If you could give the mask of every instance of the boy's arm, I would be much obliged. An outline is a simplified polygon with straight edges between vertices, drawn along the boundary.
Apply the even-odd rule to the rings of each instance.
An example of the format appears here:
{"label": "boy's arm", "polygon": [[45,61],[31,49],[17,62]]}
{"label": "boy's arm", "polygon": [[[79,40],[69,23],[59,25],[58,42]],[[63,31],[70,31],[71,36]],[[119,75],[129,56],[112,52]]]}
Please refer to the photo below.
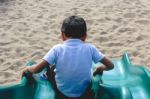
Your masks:
{"label": "boy's arm", "polygon": [[25,72],[28,71],[32,73],[38,73],[44,69],[45,67],[49,65],[50,64],[46,61],[44,60],[43,59],[40,63],[30,67],[25,67],[22,71],[22,73],[21,78]]}
{"label": "boy's arm", "polygon": [[97,74],[102,74],[104,70],[110,70],[114,68],[114,65],[111,60],[110,60],[106,57],[104,57],[100,62],[105,65],[98,67],[97,67],[93,74],[95,76]]}

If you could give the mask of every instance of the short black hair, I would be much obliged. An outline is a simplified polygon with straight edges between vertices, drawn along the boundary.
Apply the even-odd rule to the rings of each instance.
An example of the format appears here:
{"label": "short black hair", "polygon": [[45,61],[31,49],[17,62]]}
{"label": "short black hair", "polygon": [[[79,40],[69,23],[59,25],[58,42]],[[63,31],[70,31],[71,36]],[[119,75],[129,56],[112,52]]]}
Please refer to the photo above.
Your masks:
{"label": "short black hair", "polygon": [[85,35],[86,35],[87,30],[86,23],[84,19],[78,16],[71,16],[67,18],[63,21],[61,29],[61,32],[65,34],[65,36],[73,38],[80,38]]}

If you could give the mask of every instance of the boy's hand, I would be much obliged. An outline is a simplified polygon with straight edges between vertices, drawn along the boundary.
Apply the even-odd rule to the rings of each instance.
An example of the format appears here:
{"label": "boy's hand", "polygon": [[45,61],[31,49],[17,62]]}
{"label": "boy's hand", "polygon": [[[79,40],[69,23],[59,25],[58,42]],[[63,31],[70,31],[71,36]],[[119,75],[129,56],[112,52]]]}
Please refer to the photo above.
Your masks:
{"label": "boy's hand", "polygon": [[95,76],[97,74],[98,74],[102,75],[104,70],[107,70],[105,71],[110,70],[114,68],[114,66],[113,62],[106,57],[105,57],[100,61],[103,65],[104,63],[104,66],[97,67],[93,74]]}
{"label": "boy's hand", "polygon": [[97,67],[93,74],[93,76],[97,75],[98,74],[102,75],[104,70],[105,69],[101,66],[102,67]]}
{"label": "boy's hand", "polygon": [[25,72],[32,73],[38,73],[42,71],[46,66],[49,66],[49,63],[47,61],[43,60],[40,62],[41,63],[28,67],[30,66],[25,66],[22,70],[20,78],[21,80]]}
{"label": "boy's hand", "polygon": [[24,67],[21,72],[20,79],[21,80],[24,74],[27,70],[29,68],[25,67]]}

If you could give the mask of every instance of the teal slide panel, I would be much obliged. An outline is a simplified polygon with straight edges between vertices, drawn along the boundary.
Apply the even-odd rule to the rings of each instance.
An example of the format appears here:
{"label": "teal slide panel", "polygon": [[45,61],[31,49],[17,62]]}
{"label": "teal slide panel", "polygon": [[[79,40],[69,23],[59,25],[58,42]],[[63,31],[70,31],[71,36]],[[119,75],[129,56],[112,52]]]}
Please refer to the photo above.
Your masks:
{"label": "teal slide panel", "polygon": [[[113,70],[107,71],[105,71],[101,77],[101,75],[97,75],[92,79],[93,84],[92,88],[95,94],[95,97],[92,99],[150,99],[150,72],[146,67],[142,66],[137,66],[132,64],[129,58],[127,53],[125,53],[122,58],[123,59],[113,59],[113,62],[115,66]],[[33,79],[28,76],[23,77],[22,81],[19,83],[14,85],[0,86],[0,99],[55,99],[55,92],[50,82],[46,80],[41,79],[40,76],[43,72],[40,72],[42,73],[32,75]],[[33,61],[29,61],[27,65],[31,66],[36,63]],[[97,64],[92,67],[94,68],[99,65],[101,64]]]}
{"label": "teal slide panel", "polygon": [[26,77],[23,77],[22,82],[21,80],[20,84],[5,86],[0,86],[0,98],[3,99],[33,99],[33,85],[29,83],[28,82]]}
{"label": "teal slide panel", "polygon": [[[104,94],[107,94],[108,99],[111,97],[111,99],[150,99],[150,72],[146,67],[142,66],[133,65],[130,60],[127,53],[125,53],[122,58],[121,60],[117,59],[114,59],[114,63],[115,67],[113,70],[109,71],[105,71],[101,79],[104,82],[100,84],[100,85],[102,89]],[[105,98],[103,95],[104,98],[101,99],[107,99]]]}

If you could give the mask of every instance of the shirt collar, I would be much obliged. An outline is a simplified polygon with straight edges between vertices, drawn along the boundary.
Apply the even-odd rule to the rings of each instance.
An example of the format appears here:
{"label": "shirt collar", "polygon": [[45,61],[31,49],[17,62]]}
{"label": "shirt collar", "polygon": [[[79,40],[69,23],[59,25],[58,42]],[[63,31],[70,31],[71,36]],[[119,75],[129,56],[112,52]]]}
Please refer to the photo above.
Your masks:
{"label": "shirt collar", "polygon": [[69,39],[65,41],[64,44],[67,45],[74,46],[75,45],[79,45],[83,43],[83,41],[79,39]]}

